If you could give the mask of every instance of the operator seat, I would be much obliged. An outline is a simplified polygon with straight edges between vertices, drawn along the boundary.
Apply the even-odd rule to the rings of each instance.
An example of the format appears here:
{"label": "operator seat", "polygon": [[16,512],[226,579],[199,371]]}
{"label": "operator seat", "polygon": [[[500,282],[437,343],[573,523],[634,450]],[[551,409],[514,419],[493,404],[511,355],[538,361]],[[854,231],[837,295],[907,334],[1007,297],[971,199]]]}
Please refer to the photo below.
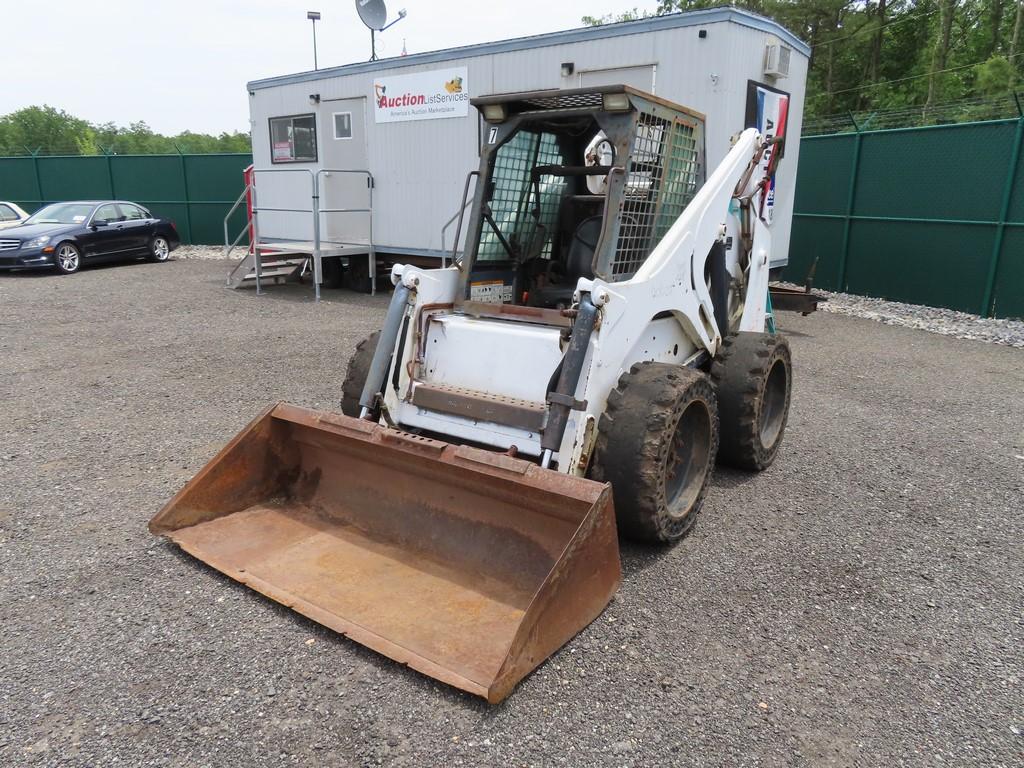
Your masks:
{"label": "operator seat", "polygon": [[537,302],[541,306],[553,308],[568,308],[572,303],[573,295],[579,278],[593,279],[593,260],[600,235],[603,219],[603,215],[595,215],[585,219],[578,225],[573,233],[564,265],[564,272],[557,283],[549,283],[535,291]]}

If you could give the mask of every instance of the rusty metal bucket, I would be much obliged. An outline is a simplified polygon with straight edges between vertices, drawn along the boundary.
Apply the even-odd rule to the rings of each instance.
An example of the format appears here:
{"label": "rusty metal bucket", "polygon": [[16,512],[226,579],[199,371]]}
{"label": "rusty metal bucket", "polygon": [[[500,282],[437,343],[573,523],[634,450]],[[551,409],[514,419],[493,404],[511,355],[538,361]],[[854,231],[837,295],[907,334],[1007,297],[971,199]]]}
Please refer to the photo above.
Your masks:
{"label": "rusty metal bucket", "polygon": [[233,440],[151,520],[150,531],[170,537],[186,551],[234,579],[368,647],[435,678],[495,702],[502,700],[521,679],[600,614],[618,587],[621,574],[610,486],[560,474],[505,455],[415,436],[344,416],[278,404],[261,415]]}

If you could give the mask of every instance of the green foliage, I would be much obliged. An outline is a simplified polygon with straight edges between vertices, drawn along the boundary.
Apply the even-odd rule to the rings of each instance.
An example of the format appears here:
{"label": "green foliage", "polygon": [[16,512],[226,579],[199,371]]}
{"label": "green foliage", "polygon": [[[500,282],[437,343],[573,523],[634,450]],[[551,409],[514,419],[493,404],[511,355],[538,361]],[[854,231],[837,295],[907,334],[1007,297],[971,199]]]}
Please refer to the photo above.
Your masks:
{"label": "green foliage", "polygon": [[588,26],[597,26],[605,24],[636,20],[654,15],[649,12],[641,11],[635,7],[631,10],[616,14],[607,14],[601,17],[587,16],[582,16],[582,22]]}
{"label": "green foliage", "polygon": [[[777,20],[812,47],[804,116],[813,119],[845,112],[870,113],[917,109],[920,119],[942,120],[941,114],[955,114],[955,120],[974,119],[977,110],[963,109],[962,104],[984,98],[1002,97],[1005,104],[1013,103],[1005,98],[1020,81],[1024,66],[1024,0],[733,0],[731,4]],[[722,0],[660,0],[657,14],[722,6]],[[589,25],[632,18],[628,11],[623,17],[583,18]],[[949,21],[945,35],[943,21]]]}
{"label": "green foliage", "polygon": [[111,153],[116,154],[164,154],[180,152],[195,154],[226,152],[251,152],[251,142],[248,133],[225,133],[215,136],[187,131],[175,136],[165,136],[154,132],[145,122],[139,121],[122,128],[112,123],[95,125],[49,106],[28,107],[0,117],[0,155],[14,155],[37,151],[47,155],[65,154],[70,155]]}
{"label": "green foliage", "polygon": [[975,85],[978,92],[986,96],[998,96],[1011,91],[1015,83],[1015,73],[1012,65],[1004,56],[994,55],[984,63],[978,66],[976,70],[976,80]]}

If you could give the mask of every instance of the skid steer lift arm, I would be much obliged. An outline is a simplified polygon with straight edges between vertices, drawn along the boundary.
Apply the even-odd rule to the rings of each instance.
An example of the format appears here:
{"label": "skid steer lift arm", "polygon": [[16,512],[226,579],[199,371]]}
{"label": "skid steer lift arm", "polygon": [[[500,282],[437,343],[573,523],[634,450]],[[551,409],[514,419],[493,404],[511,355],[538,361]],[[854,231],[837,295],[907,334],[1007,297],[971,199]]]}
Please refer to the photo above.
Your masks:
{"label": "skid steer lift arm", "polygon": [[[732,148],[639,269],[630,284],[648,284],[660,292],[667,284],[682,288],[688,278],[698,298],[702,318],[728,318],[727,309],[721,306],[716,309],[705,281],[706,260],[715,247],[723,248],[733,232],[737,254],[732,260],[732,272],[744,287],[745,296],[739,330],[763,330],[771,244],[767,223],[756,214],[764,191],[764,177],[758,174],[759,165],[767,144],[755,129],[747,129],[736,137]],[[699,331],[714,331],[700,334],[703,347],[714,355],[721,340],[731,329],[707,322]],[[618,286],[613,284],[604,286],[613,294]],[[684,277],[679,273],[688,268],[689,274]]]}

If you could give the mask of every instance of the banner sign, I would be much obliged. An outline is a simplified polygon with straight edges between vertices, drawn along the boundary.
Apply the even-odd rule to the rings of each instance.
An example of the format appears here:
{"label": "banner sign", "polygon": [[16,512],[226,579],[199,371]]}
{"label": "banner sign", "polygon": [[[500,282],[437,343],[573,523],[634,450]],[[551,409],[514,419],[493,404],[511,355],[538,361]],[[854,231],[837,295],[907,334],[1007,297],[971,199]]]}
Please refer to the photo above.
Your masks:
{"label": "banner sign", "polygon": [[384,123],[456,117],[466,117],[469,112],[469,97],[466,66],[390,77],[375,78],[373,86],[374,92],[373,97],[376,123]]}
{"label": "banner sign", "polygon": [[770,223],[775,203],[775,170],[784,153],[790,94],[772,87],[752,80],[748,82],[745,127],[755,127],[766,139],[777,138],[784,141],[769,146],[766,150],[760,167],[765,174],[771,171],[767,190],[762,200],[761,215]]}

